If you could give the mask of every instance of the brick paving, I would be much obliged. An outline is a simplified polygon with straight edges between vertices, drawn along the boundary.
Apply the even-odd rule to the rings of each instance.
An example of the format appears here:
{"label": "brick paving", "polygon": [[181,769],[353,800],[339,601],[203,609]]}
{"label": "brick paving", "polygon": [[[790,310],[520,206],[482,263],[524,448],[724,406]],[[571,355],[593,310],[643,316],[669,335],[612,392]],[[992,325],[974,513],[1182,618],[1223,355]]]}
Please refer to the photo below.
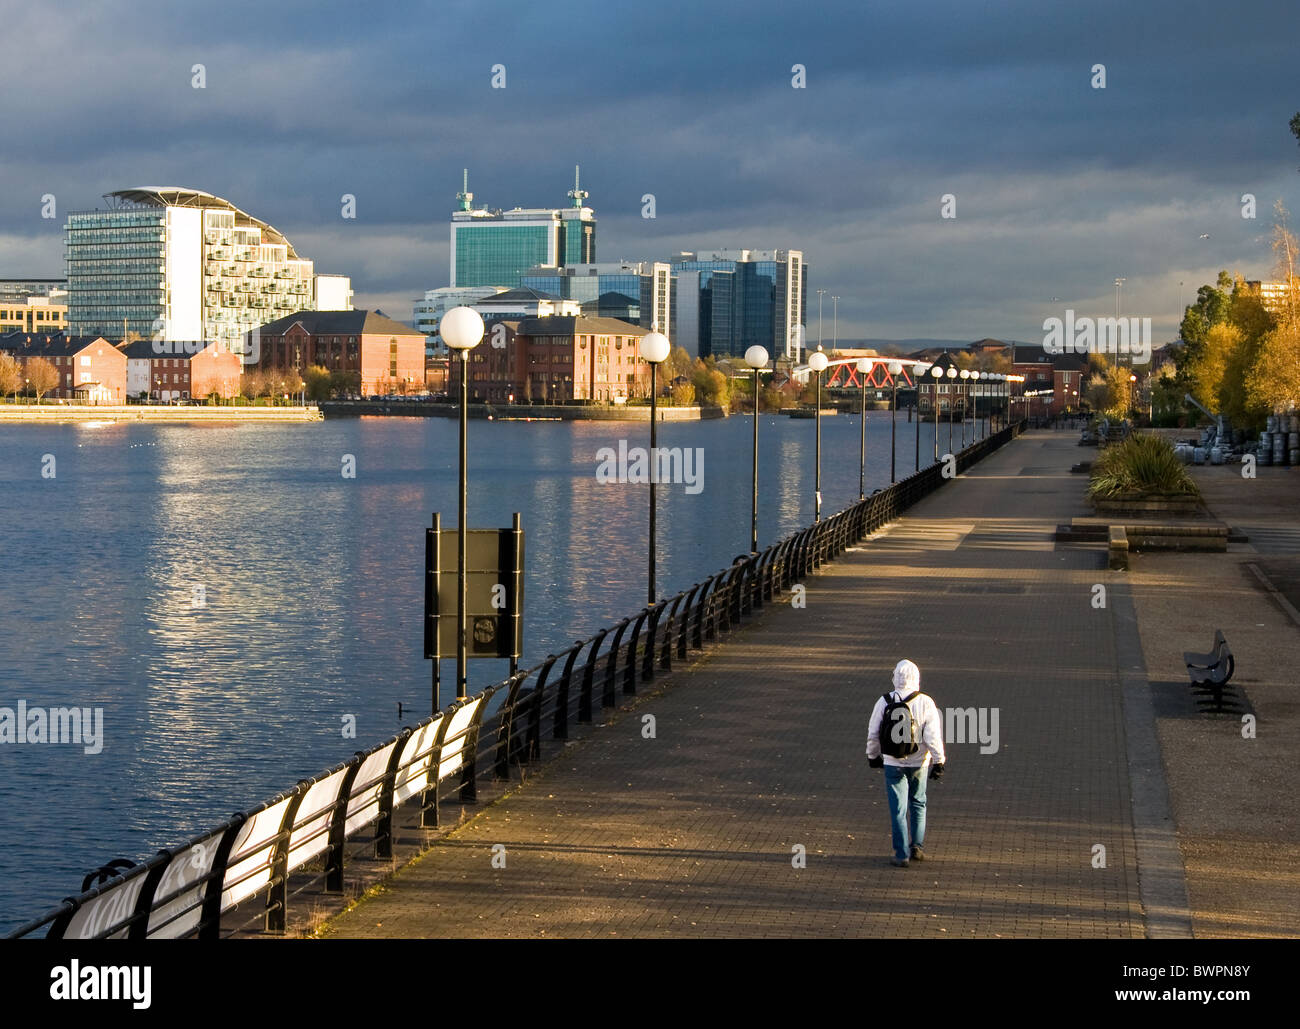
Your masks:
{"label": "brick paving", "polygon": [[[606,725],[565,750],[522,788],[491,805],[321,931],[327,937],[1141,937],[1147,932],[1140,895],[1116,640],[1120,627],[1110,606],[1093,607],[1093,585],[1115,583],[1100,548],[1056,546],[1052,530],[1083,511],[1074,433],[1035,433],[1015,441],[807,580],[807,607],[773,606],[721,646],[624,710],[605,713]],[[947,776],[931,787],[926,863],[892,868],[882,772],[866,767],[866,718],[901,657],[913,659],[940,708],[996,708],[999,733],[997,752],[982,753],[979,742],[949,742]],[[655,739],[642,738],[643,715],[655,718]],[[504,845],[505,869],[492,866],[496,844]],[[1105,847],[1105,867],[1094,867],[1096,846]]]}

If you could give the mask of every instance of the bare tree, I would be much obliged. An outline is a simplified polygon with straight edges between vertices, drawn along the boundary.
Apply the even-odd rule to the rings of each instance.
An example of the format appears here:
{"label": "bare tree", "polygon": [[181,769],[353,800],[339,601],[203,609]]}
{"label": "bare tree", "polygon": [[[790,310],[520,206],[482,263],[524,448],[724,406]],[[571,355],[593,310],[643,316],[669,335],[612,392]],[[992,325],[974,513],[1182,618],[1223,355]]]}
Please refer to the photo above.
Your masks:
{"label": "bare tree", "polygon": [[37,357],[26,361],[25,376],[31,389],[35,392],[38,405],[42,400],[43,396],[59,386],[61,379],[60,373],[52,363],[44,358]]}
{"label": "bare tree", "polygon": [[0,354],[0,394],[8,393],[16,397],[18,390],[22,387],[24,377],[21,365],[11,354]]}

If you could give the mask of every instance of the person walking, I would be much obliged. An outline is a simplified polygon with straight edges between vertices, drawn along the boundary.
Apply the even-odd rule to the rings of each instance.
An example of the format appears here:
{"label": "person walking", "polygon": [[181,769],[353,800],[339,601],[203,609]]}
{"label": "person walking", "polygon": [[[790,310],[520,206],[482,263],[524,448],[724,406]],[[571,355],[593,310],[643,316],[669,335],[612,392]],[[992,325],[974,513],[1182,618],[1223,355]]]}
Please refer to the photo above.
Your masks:
{"label": "person walking", "polygon": [[894,855],[890,864],[907,868],[910,860],[925,861],[926,799],[927,778],[941,779],[945,765],[942,718],[932,699],[920,691],[920,670],[914,662],[904,659],[894,667],[892,679],[894,689],[877,700],[869,722],[866,752],[870,767],[884,767]]}

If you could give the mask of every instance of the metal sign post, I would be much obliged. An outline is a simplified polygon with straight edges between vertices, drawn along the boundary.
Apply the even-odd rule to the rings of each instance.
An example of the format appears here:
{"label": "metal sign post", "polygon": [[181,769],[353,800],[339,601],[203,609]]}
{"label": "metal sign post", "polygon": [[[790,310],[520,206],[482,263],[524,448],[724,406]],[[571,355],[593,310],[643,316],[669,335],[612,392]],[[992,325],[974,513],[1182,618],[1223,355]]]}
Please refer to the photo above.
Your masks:
{"label": "metal sign post", "polygon": [[[524,593],[524,536],[520,513],[516,512],[510,529],[469,529],[464,536],[465,569],[463,577],[459,573],[461,538],[460,529],[441,529],[439,513],[433,514],[432,527],[426,531],[426,564],[424,638],[424,656],[432,661],[432,712],[439,711],[440,659],[455,656],[462,645],[467,659],[492,658],[509,660],[511,676],[516,673],[522,652]],[[458,617],[463,596],[466,631],[463,641],[458,631]]]}

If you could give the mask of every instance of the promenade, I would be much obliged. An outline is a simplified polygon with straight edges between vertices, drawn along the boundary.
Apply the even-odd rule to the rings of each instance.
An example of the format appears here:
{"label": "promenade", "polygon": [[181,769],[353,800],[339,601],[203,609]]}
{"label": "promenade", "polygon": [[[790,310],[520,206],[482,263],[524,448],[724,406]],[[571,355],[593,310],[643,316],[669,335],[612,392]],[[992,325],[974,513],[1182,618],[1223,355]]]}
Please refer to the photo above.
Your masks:
{"label": "promenade", "polygon": [[[1264,904],[1240,913],[1249,883],[1235,873],[1235,922],[1215,915],[1215,875],[1231,856],[1213,829],[1217,782],[1178,757],[1172,805],[1156,735],[1171,730],[1156,714],[1183,719],[1205,756],[1237,727],[1170,706],[1174,682],[1152,690],[1145,666],[1148,653],[1167,673],[1194,641],[1150,623],[1158,603],[1173,603],[1196,582],[1196,555],[1139,555],[1135,566],[1159,562],[1164,591],[1144,573],[1107,572],[1102,548],[1055,544],[1055,526],[1084,513],[1084,478],[1067,470],[1082,455],[1073,432],[1034,432],[1008,445],[807,580],[807,607],[775,606],[690,668],[681,668],[555,758],[524,786],[481,811],[320,931],[325,937],[1186,937],[1198,923],[1210,934],[1276,932]],[[931,785],[926,862],[892,868],[882,774],[865,764],[866,721],[898,658],[914,659],[940,709],[973,708],[984,716],[985,741],[949,742],[946,778]],[[1171,810],[1202,816],[1191,841],[1194,895],[1204,908],[1194,917]],[[1255,862],[1263,872],[1274,824],[1255,825]],[[654,738],[646,738],[646,715],[654,715]],[[1245,816],[1225,816],[1238,831]]]}

